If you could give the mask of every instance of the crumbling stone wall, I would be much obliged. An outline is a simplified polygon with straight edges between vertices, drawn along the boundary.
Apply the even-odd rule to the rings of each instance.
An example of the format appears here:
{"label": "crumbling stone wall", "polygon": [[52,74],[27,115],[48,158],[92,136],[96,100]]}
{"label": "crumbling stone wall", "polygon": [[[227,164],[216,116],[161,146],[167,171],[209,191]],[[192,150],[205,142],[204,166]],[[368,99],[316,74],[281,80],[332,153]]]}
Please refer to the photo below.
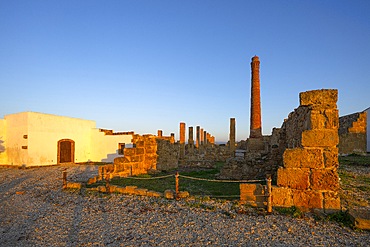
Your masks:
{"label": "crumbling stone wall", "polygon": [[337,90],[326,90],[322,89],[300,93],[300,106],[292,112],[284,123],[280,131],[280,145],[285,147],[283,155],[283,166],[278,169],[277,174],[277,186],[273,186],[272,191],[272,201],[274,206],[288,207],[293,206],[309,209],[315,208],[327,211],[340,209],[340,200],[338,195],[339,185],[339,178],[337,173],[338,163],[338,150],[337,146],[339,141],[338,132],[339,118],[336,104],[337,100]]}
{"label": "crumbling stone wall", "polygon": [[340,117],[339,120],[339,131],[338,129],[339,137],[339,153],[341,154],[362,153],[366,153],[367,149],[367,132],[366,134],[367,126],[367,113],[366,111],[360,112]]}
{"label": "crumbling stone wall", "polygon": [[134,148],[124,148],[124,157],[119,157],[114,160],[114,169],[113,174],[120,176],[126,176],[142,174],[146,174],[150,170],[156,170],[157,158],[157,147],[156,136],[150,135],[142,135],[135,134],[132,141]]}

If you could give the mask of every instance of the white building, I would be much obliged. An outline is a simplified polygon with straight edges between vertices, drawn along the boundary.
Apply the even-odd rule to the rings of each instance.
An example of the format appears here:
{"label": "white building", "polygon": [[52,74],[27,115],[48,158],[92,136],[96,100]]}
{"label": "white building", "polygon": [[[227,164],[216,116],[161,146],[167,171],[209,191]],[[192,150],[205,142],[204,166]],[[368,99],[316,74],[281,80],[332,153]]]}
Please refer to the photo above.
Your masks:
{"label": "white building", "polygon": [[0,164],[6,165],[23,166],[39,166],[63,163],[75,163],[91,161],[96,162],[113,162],[114,158],[121,156],[122,150],[125,145],[131,143],[133,132],[119,133],[97,129],[95,121],[73,118],[33,112],[24,112],[14,114],[6,115],[4,119],[0,119]]}

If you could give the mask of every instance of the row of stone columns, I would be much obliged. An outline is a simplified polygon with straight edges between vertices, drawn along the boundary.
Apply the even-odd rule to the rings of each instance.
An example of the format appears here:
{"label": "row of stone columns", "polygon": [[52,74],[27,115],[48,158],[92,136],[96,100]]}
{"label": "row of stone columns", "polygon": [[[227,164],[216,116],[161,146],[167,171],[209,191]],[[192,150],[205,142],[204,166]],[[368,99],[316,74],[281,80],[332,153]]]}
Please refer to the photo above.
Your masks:
{"label": "row of stone columns", "polygon": [[[216,138],[199,126],[196,126],[196,140],[194,140],[194,129],[191,125],[188,130],[189,132],[188,137],[188,147],[189,153],[194,153],[194,148],[200,149],[201,147],[206,146],[209,144],[214,144]],[[181,122],[180,125],[180,158],[183,158],[185,155],[185,133],[186,127],[185,123]]]}

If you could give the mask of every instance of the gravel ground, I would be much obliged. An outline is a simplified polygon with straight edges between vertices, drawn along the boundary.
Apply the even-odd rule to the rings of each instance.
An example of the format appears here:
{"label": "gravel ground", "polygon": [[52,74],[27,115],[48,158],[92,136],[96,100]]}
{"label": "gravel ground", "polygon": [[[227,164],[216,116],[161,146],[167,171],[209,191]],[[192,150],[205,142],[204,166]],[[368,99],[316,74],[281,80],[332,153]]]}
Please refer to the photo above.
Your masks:
{"label": "gravel ground", "polygon": [[[370,232],[364,231],[356,231],[333,222],[317,221],[311,216],[299,219],[277,214],[265,215],[254,209],[247,208],[241,213],[237,213],[235,203],[209,200],[200,204],[195,201],[170,201],[163,199],[114,194],[110,195],[105,195],[83,191],[77,192],[61,190],[61,177],[63,166],[48,167],[22,170],[18,169],[0,168],[0,246],[204,246],[208,245],[213,246],[368,246],[370,242]],[[74,166],[68,166],[68,179],[74,181],[85,181],[90,177],[97,174],[96,166]]]}

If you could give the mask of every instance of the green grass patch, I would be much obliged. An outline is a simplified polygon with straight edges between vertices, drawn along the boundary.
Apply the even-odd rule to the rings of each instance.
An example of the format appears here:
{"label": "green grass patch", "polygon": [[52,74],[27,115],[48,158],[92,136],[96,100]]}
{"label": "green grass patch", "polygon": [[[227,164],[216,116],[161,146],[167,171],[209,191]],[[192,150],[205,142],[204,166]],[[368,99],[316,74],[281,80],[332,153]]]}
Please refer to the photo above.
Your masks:
{"label": "green grass patch", "polygon": [[287,208],[276,208],[276,211],[280,213],[280,214],[289,215],[293,217],[294,218],[302,218],[304,215],[304,213],[298,208],[294,206]]}
{"label": "green grass patch", "polygon": [[339,156],[339,161],[340,165],[355,165],[366,166],[370,166],[370,156],[365,156],[354,154],[350,154],[352,155],[344,156]]}
{"label": "green grass patch", "polygon": [[[201,181],[180,177],[179,180],[179,191],[187,191],[193,196],[208,196],[212,197],[234,199],[239,198],[240,194],[239,183],[231,183],[217,182]],[[142,188],[159,192],[163,192],[168,189],[175,190],[175,176],[167,178],[159,179],[142,180],[129,178],[115,178],[111,180],[111,184],[115,185],[124,186],[135,186]],[[225,163],[217,162],[214,169],[204,169],[196,170],[192,171],[180,172],[180,176],[181,175],[198,178],[207,179],[216,179],[216,175],[220,172],[220,170]],[[148,175],[148,174],[139,176],[136,178],[153,178],[166,175],[169,175],[169,173],[161,173],[154,175]]]}
{"label": "green grass patch", "polygon": [[339,223],[340,225],[350,227],[352,228],[353,226],[350,217],[351,216],[347,213],[349,212],[340,211],[339,212],[331,214],[326,217],[326,220],[330,221],[334,221]]}

